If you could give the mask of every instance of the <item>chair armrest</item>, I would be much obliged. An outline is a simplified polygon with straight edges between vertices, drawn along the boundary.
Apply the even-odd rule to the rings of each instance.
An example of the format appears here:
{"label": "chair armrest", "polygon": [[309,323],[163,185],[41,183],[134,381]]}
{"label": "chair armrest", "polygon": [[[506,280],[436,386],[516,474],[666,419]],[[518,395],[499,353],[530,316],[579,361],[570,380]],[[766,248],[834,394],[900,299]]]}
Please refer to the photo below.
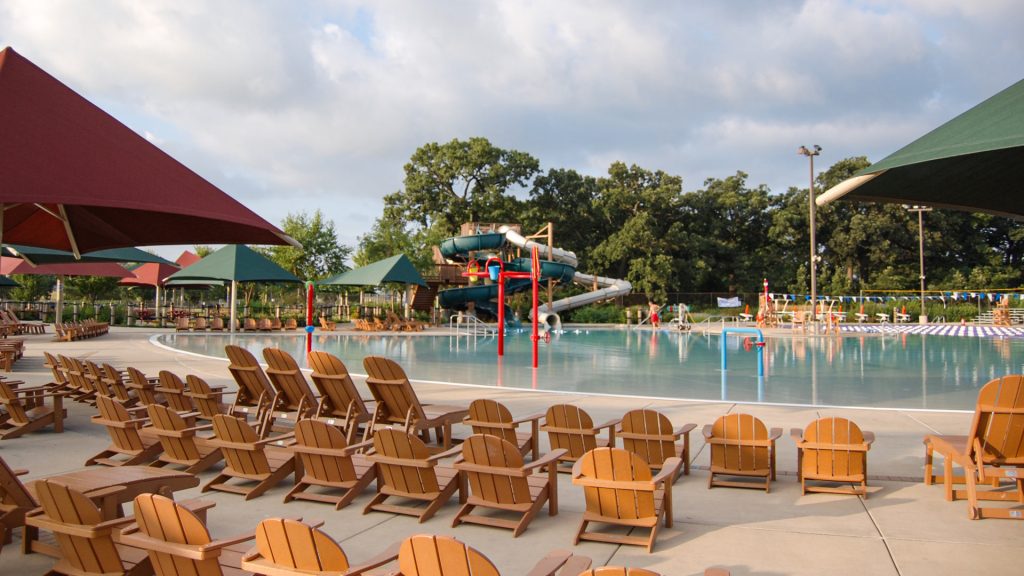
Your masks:
{"label": "chair armrest", "polygon": [[598,425],[595,425],[592,429],[596,431],[599,431],[606,428],[612,429],[620,423],[621,423],[621,418],[616,418],[607,421]]}
{"label": "chair armrest", "polygon": [[548,464],[556,460],[568,452],[564,449],[554,449],[543,456],[523,466],[522,470],[526,471],[534,469]]}
{"label": "chair armrest", "polygon": [[365,441],[350,445],[346,447],[343,451],[344,454],[349,455],[354,453],[364,448],[371,447],[373,446],[373,440],[371,439]]}
{"label": "chair armrest", "polygon": [[571,472],[571,478],[575,480],[575,479],[579,478],[582,474],[582,465],[583,459],[581,458],[576,461],[573,465]]}
{"label": "chair armrest", "polygon": [[769,440],[775,440],[781,437],[783,432],[782,428],[776,428],[771,428],[769,432]]}
{"label": "chair armrest", "polygon": [[427,458],[428,462],[436,461],[453,456],[460,454],[462,450],[462,445],[452,447],[447,450],[431,456]]}
{"label": "chair armrest", "polygon": [[15,469],[11,471],[14,476],[20,476],[25,475],[29,473],[29,469]]}
{"label": "chair armrest", "polygon": [[697,425],[693,423],[688,423],[683,425],[676,429],[673,433],[677,437],[690,432],[695,429]]}
{"label": "chair armrest", "polygon": [[247,541],[255,539],[255,532],[237,535],[229,538],[219,539],[199,547],[200,552],[205,552],[213,550],[217,550]]}
{"label": "chair armrest", "polygon": [[255,445],[263,445],[272,444],[289,439],[294,438],[295,434],[294,432],[289,432],[289,433],[267,438],[254,442]]}
{"label": "chair armrest", "polygon": [[875,440],[875,436],[873,432],[869,431],[862,431],[863,436],[865,445],[870,446]]}
{"label": "chair armrest", "polygon": [[345,576],[353,576],[361,574],[367,571],[384,565],[397,559],[402,542],[396,542],[380,553],[373,557],[357,565],[352,566],[345,572]]}
{"label": "chair armrest", "polygon": [[803,430],[799,428],[791,428],[790,435],[793,440],[798,444],[803,443]]}
{"label": "chair armrest", "polygon": [[115,485],[99,488],[84,493],[82,494],[91,499],[104,497],[116,494],[127,489],[127,487],[123,485]]}
{"label": "chair armrest", "polygon": [[708,424],[702,427],[702,434],[704,438],[710,440],[713,436],[713,425]]}
{"label": "chair armrest", "polygon": [[651,482],[656,486],[661,483],[671,478],[676,474],[683,463],[681,459],[677,457],[671,457],[664,460],[662,467],[658,474],[652,478]]}
{"label": "chair armrest", "polygon": [[201,512],[215,507],[217,502],[210,500],[206,500],[198,498],[181,501],[177,503],[192,512]]}
{"label": "chair armrest", "polygon": [[[551,552],[539,560],[535,566],[527,573],[527,576],[551,576],[569,560],[573,555],[571,551],[565,550],[556,550]],[[578,574],[583,570],[572,572],[572,574]]]}
{"label": "chair armrest", "polygon": [[510,424],[516,425],[527,422],[534,421],[538,421],[546,415],[543,413],[538,413],[512,420]]}

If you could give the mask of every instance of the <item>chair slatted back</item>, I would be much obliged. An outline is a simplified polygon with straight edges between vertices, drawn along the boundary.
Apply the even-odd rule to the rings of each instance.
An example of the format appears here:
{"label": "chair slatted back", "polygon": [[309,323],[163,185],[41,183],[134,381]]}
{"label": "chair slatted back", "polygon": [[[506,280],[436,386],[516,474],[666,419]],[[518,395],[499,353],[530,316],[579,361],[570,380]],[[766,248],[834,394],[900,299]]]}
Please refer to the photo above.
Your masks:
{"label": "chair slatted back", "polygon": [[244,319],[243,330],[248,331],[253,331],[257,330],[258,325],[254,318],[249,317]]}
{"label": "chair slatted back", "polygon": [[569,457],[578,458],[587,452],[596,448],[596,432],[593,428],[593,421],[589,414],[577,406],[566,404],[560,404],[549,407],[545,416],[545,423],[540,429],[548,433],[549,441],[552,449],[565,449]]}
{"label": "chair slatted back", "polygon": [[511,413],[506,406],[492,399],[476,399],[469,405],[469,418],[463,422],[471,427],[474,434],[484,434],[498,437],[514,445],[518,443],[516,432],[516,426],[512,423],[514,419]]}
{"label": "chair slatted back", "polygon": [[181,462],[196,461],[202,457],[193,436],[179,434],[184,430],[189,427],[186,421],[175,411],[167,407],[159,405],[151,405],[146,408],[154,430],[158,437],[164,452],[173,460]]}
{"label": "chair slatted back", "polygon": [[76,358],[70,357],[64,357],[68,363],[67,375],[75,387],[86,394],[93,395],[97,393],[96,389],[86,376],[85,369],[81,361]]}
{"label": "chair slatted back", "polygon": [[327,416],[344,417],[348,414],[351,406],[351,418],[356,421],[365,420],[369,413],[366,405],[355,386],[345,365],[340,359],[330,353],[319,351],[311,351],[307,357],[307,362],[313,370],[311,377],[322,398],[323,408],[319,416]]}
{"label": "chair slatted back", "polygon": [[770,454],[768,430],[763,422],[754,416],[746,414],[730,414],[718,418],[712,426],[713,440],[709,441],[711,450],[710,455],[712,466],[729,470],[744,471],[766,470],[770,468]]}
{"label": "chair slatted back", "polygon": [[475,434],[463,442],[462,453],[465,462],[470,467],[463,467],[472,494],[489,502],[501,504],[520,504],[533,502],[528,481],[520,472],[524,464],[522,455],[516,445],[495,436]]}
{"label": "chair slatted back", "polygon": [[209,324],[206,318],[201,317],[196,319],[193,329],[196,331],[204,331],[209,328]]}
{"label": "chair slatted back", "polygon": [[981,450],[980,463],[992,465],[1013,465],[1024,466],[1024,375],[1008,375],[985,384],[979,392],[977,406],[969,438],[972,444],[976,438]]}
{"label": "chair slatted back", "polygon": [[22,400],[7,382],[0,380],[0,406],[3,406],[10,420],[16,425],[21,426],[29,424],[31,421],[25,406]]}
{"label": "chair slatted back", "polygon": [[[134,515],[140,531],[148,537],[161,542],[161,546],[147,547],[143,542],[142,547],[146,549],[156,576],[213,576],[223,574],[216,555],[202,559],[195,558],[196,549],[210,543],[212,539],[204,522],[191,511],[169,498],[156,494],[147,494],[138,495],[134,501]],[[133,543],[142,543],[136,539]]]}
{"label": "chair slatted back", "polygon": [[216,393],[210,385],[203,379],[198,376],[190,374],[186,376],[187,390],[186,395],[190,398],[203,419],[211,420],[217,414],[222,414],[226,412],[226,407],[221,401],[221,395]]}
{"label": "chair slatted back", "polygon": [[221,331],[225,329],[224,319],[220,317],[216,317],[211,320],[210,329],[214,331]]}
{"label": "chair slatted back", "polygon": [[574,483],[583,485],[587,511],[604,517],[625,520],[649,520],[652,525],[657,522],[655,503],[655,489],[650,468],[640,457],[626,450],[615,448],[597,448],[586,453],[580,460],[581,478],[574,479]]}
{"label": "chair slatted back", "polygon": [[262,368],[251,352],[244,348],[234,345],[226,345],[225,350],[230,362],[228,368],[239,387],[236,398],[236,405],[249,407],[258,406],[262,397],[268,401],[274,394],[272,386]]}
{"label": "chair slatted back", "polygon": [[399,492],[418,495],[439,493],[440,489],[435,471],[432,466],[423,467],[415,465],[428,459],[430,454],[425,444],[417,437],[395,429],[383,428],[376,432],[373,439],[376,454],[370,456],[376,464],[378,471],[378,481],[383,481],[385,485]]}
{"label": "chair slatted back", "polygon": [[399,551],[399,571],[404,576],[500,576],[499,572],[492,562],[481,553],[452,537],[429,535],[417,535],[404,540]]}
{"label": "chair slatted back", "polygon": [[143,450],[146,446],[141,437],[139,431],[126,408],[119,403],[110,398],[99,396],[97,400],[97,407],[100,415],[92,417],[94,422],[105,426],[114,446],[122,453],[131,453]]}
{"label": "chair slatted back", "polygon": [[219,414],[214,417],[213,423],[215,436],[214,443],[220,447],[224,456],[226,466],[238,474],[259,475],[269,474],[271,470],[267,457],[261,444],[256,444],[260,439],[255,430],[243,418]]}
{"label": "chair slatted back", "polygon": [[64,368],[59,359],[49,352],[44,351],[43,353],[45,358],[44,366],[50,370],[55,384],[59,386],[67,386],[68,382]]}
{"label": "chair slatted back", "polygon": [[277,567],[314,574],[327,571],[341,573],[349,569],[348,558],[342,549],[335,541],[322,531],[297,520],[278,518],[270,518],[261,521],[256,530],[256,546],[259,553],[266,561]]}
{"label": "chair slatted back", "polygon": [[114,543],[110,529],[97,531],[93,528],[103,521],[101,511],[91,500],[80,492],[54,481],[42,479],[35,482],[35,489],[39,503],[49,522],[47,527],[54,531],[61,553],[61,559],[54,567],[54,572],[69,574],[120,574],[124,572],[124,567]]}
{"label": "chair slatted back", "polygon": [[190,412],[195,409],[190,398],[185,395],[185,385],[181,378],[174,373],[166,370],[161,370],[158,375],[159,379],[159,391],[163,393],[169,407],[180,412]]}
{"label": "chair slatted back", "polygon": [[18,478],[8,464],[0,456],[0,518],[2,518],[7,511],[17,508],[28,510],[37,506],[36,502],[22,482]]}
{"label": "chair slatted back", "polygon": [[366,383],[378,404],[378,408],[381,412],[381,420],[385,422],[405,424],[407,416],[411,415],[411,423],[424,418],[423,409],[404,371],[398,363],[390,359],[377,356],[369,356],[364,358],[363,363],[368,375]]}
{"label": "chair slatted back", "polygon": [[297,422],[295,428],[295,437],[297,444],[291,448],[300,456],[305,472],[321,482],[336,483],[353,481],[358,478],[351,458],[337,455],[323,453],[324,450],[341,451],[348,446],[343,434],[337,428],[318,420],[304,419]]}
{"label": "chair slatted back", "polygon": [[627,412],[624,416],[621,423],[622,430],[618,435],[623,441],[623,445],[625,449],[638,455],[653,467],[660,467],[666,458],[678,456],[678,452],[673,435],[674,431],[672,424],[666,416],[656,411],[643,409]]}
{"label": "chair slatted back", "polygon": [[129,367],[126,369],[129,379],[127,384],[129,388],[133,389],[139,399],[139,403],[145,406],[160,403],[156,395],[155,387],[141,371],[133,367]]}
{"label": "chair slatted back", "polygon": [[113,398],[115,397],[113,390],[109,387],[107,382],[104,378],[103,371],[98,364],[90,360],[82,360],[83,376],[89,381],[92,388],[96,390],[98,394]]}
{"label": "chair slatted back", "polygon": [[810,477],[844,477],[864,474],[866,462],[863,433],[856,423],[842,417],[830,417],[816,420],[807,426],[803,436],[805,443],[802,447],[802,466],[803,474]]}
{"label": "chair slatted back", "polygon": [[316,397],[294,358],[289,353],[277,348],[267,348],[262,352],[268,365],[266,373],[274,389],[279,393],[284,402],[284,408],[291,410],[307,410],[316,405]]}
{"label": "chair slatted back", "polygon": [[102,372],[101,379],[108,390],[112,393],[114,398],[123,403],[135,400],[129,393],[124,381],[122,373],[109,363],[104,363],[101,367]]}

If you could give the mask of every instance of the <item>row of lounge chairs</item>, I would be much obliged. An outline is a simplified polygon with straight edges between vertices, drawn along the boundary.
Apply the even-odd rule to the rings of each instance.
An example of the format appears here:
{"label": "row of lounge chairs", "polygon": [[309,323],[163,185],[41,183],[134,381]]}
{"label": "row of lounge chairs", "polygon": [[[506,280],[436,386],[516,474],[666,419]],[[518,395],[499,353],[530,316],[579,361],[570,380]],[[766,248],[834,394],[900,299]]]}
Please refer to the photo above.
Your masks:
{"label": "row of lounge chairs", "polygon": [[19,338],[12,338],[8,337],[0,340],[0,369],[6,372],[10,372],[13,368],[14,363],[21,359],[24,353],[24,340]]}
{"label": "row of lounge chairs", "polygon": [[6,309],[0,309],[0,336],[5,338],[11,335],[36,334],[44,334],[46,324],[42,322],[28,322],[20,320],[12,310]]}
{"label": "row of lounge chairs", "polygon": [[55,322],[54,327],[56,334],[54,341],[68,341],[86,339],[104,335],[109,332],[109,324],[105,322],[99,322],[92,319],[79,322],[66,323],[60,322]]}
{"label": "row of lounge chairs", "polygon": [[[260,331],[267,332],[272,331],[295,330],[299,327],[295,318],[288,318],[283,321],[276,318],[246,318],[239,324],[236,319],[236,328],[245,331]],[[216,317],[209,321],[205,318],[198,318],[180,317],[175,322],[175,330],[180,331],[223,331],[227,329],[223,318]]]}

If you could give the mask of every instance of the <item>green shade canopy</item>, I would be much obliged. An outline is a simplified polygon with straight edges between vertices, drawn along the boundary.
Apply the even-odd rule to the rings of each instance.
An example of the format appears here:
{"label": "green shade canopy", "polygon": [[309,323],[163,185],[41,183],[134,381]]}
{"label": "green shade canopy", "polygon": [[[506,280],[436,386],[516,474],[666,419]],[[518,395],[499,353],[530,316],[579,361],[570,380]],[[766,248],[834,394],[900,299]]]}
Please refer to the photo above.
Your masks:
{"label": "green shade canopy", "polygon": [[227,245],[188,267],[169,276],[167,280],[171,281],[182,280],[217,280],[247,282],[290,282],[299,283],[301,280],[272,261],[244,245]]}
{"label": "green shade canopy", "polygon": [[82,254],[78,260],[72,252],[53,249],[33,247],[14,244],[5,244],[3,248],[3,256],[20,258],[33,264],[57,264],[62,263],[85,262],[152,263],[170,265],[174,263],[149,252],[133,247],[102,250]]}
{"label": "green shade canopy", "polygon": [[402,253],[389,258],[375,262],[365,266],[348,271],[336,276],[316,282],[320,285],[377,286],[385,283],[394,283],[413,284],[425,286],[426,283],[409,259]]}
{"label": "green shade canopy", "polygon": [[839,198],[861,201],[924,205],[1000,215],[1024,219],[1024,196],[1019,172],[1024,168],[1024,80],[1021,80],[887,157],[827,191],[815,200],[819,206]]}
{"label": "green shade canopy", "polygon": [[0,275],[0,288],[15,287],[20,286],[20,284],[6,276]]}

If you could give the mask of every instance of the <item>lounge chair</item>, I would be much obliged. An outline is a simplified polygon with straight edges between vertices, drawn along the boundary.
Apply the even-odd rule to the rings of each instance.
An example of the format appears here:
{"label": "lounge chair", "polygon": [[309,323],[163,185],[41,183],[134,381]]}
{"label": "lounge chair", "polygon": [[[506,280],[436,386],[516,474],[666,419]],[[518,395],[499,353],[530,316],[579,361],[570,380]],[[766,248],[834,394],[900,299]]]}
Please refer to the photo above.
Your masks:
{"label": "lounge chair", "polygon": [[[365,445],[349,446],[340,430],[320,420],[305,419],[295,423],[295,443],[290,449],[298,456],[295,485],[284,498],[284,503],[296,499],[308,500],[332,504],[338,510],[346,506],[367,487],[376,476],[374,464],[356,452]],[[334,494],[309,490],[313,488],[331,489],[342,493]]]}
{"label": "lounge chair", "polygon": [[81,361],[75,358],[61,355],[59,358],[65,367],[65,372],[72,386],[78,391],[78,395],[75,397],[76,401],[84,402],[95,406],[95,398],[98,393],[98,391],[93,384],[85,375],[85,369]]}
{"label": "lounge chair", "polygon": [[319,320],[322,330],[327,331],[336,331],[337,327],[335,322],[327,320],[326,318],[321,316]]}
{"label": "lounge chair", "polygon": [[277,348],[267,348],[262,352],[268,366],[265,372],[275,391],[270,419],[279,418],[289,419],[293,422],[312,415],[317,404],[317,398],[294,358],[286,352]]}
{"label": "lounge chair", "polygon": [[[708,488],[719,486],[747,488],[763,488],[766,492],[770,492],[770,482],[776,478],[776,441],[783,431],[779,428],[773,428],[769,431],[761,420],[747,414],[730,414],[717,419],[714,424],[704,426],[703,433],[706,442],[710,447],[710,455],[711,461]],[[764,485],[744,481],[724,480],[715,479],[719,475],[764,478]]]}
{"label": "lounge chair", "polygon": [[291,317],[286,319],[283,326],[283,330],[287,331],[296,330],[298,327],[297,320]]}
{"label": "lounge chair", "polygon": [[[213,540],[204,520],[206,510],[214,506],[213,502],[196,502],[190,507],[159,494],[143,494],[134,499],[134,523],[123,530],[119,540],[127,545],[146,551],[156,576],[213,576],[238,573],[241,557],[250,547],[244,543],[253,539],[256,535],[251,532],[223,539]],[[196,507],[200,508],[202,516],[196,514]]]}
{"label": "lounge chair", "polygon": [[203,317],[198,317],[200,318],[196,318],[193,327],[193,331],[207,331],[209,328],[209,323],[207,319]]}
{"label": "lounge chair", "polygon": [[[650,467],[639,456],[628,451],[616,448],[597,448],[586,453],[574,465],[572,474],[573,484],[583,486],[586,503],[586,509],[575,539],[576,545],[581,540],[586,540],[646,546],[648,552],[652,552],[659,525],[663,521],[666,528],[673,525],[672,492],[672,483],[682,464],[679,458],[673,457],[666,459],[659,474],[652,477]],[[587,532],[587,526],[592,522],[650,529],[647,538],[604,532]]]}
{"label": "lounge chair", "polygon": [[225,331],[225,326],[223,318],[219,317],[216,317],[211,320],[209,329],[212,331]]}
{"label": "lounge chair", "polygon": [[[469,413],[463,421],[465,425],[471,426],[474,434],[486,434],[498,437],[517,446],[523,456],[531,454],[534,460],[540,457],[539,446],[540,427],[539,422],[544,414],[535,414],[516,419],[512,415],[508,408],[496,401],[489,399],[479,399],[473,401],[469,407]],[[532,429],[528,432],[518,432],[519,425],[528,422]]]}
{"label": "lounge chair", "polygon": [[185,394],[186,390],[185,385],[181,378],[172,372],[165,370],[161,370],[158,375],[159,379],[159,384],[154,390],[163,395],[168,407],[176,411],[184,413],[192,412],[196,409],[190,398]]}
{"label": "lounge chair", "polygon": [[[429,519],[460,488],[458,472],[452,468],[437,465],[437,460],[454,455],[459,451],[458,447],[432,456],[420,438],[392,428],[382,428],[374,434],[373,443],[375,451],[367,456],[377,467],[377,494],[364,509],[364,514],[379,511],[416,516],[421,523]],[[426,507],[417,507],[404,504],[389,504],[385,501],[392,497],[415,500],[427,503]]]}
{"label": "lounge chair", "polygon": [[[973,519],[990,518],[1024,519],[1024,512],[1019,508],[979,507],[978,500],[1009,501],[1024,504],[1024,474],[1020,473],[1024,465],[1024,375],[1009,375],[988,382],[980,389],[975,413],[967,436],[929,435],[925,437],[925,485],[941,480],[945,486],[947,501],[967,497],[969,517]],[[933,476],[933,457],[936,453],[944,458],[944,471],[942,476]],[[1016,484],[1016,491],[999,489],[1001,479],[1008,479]],[[963,468],[963,477],[953,477],[953,465]],[[979,484],[991,482],[993,490],[979,490]],[[966,484],[966,490],[954,490],[954,484]]]}
{"label": "lounge chair", "polygon": [[[100,464],[115,467],[145,464],[155,459],[162,449],[159,440],[151,428],[143,428],[148,423],[146,418],[133,418],[126,408],[110,398],[99,396],[97,400],[98,415],[91,417],[93,423],[106,427],[112,442],[107,448],[87,460],[84,465]],[[114,458],[119,456],[124,458]]]}
{"label": "lounge chair", "polygon": [[260,318],[257,322],[257,329],[262,332],[268,332],[273,330],[273,326],[271,320],[268,318]]}
{"label": "lounge chair", "polygon": [[[405,540],[399,549],[398,562],[399,573],[403,576],[463,576],[469,574],[473,576],[502,576],[496,566],[485,556],[477,550],[452,537],[435,535],[416,535]],[[575,555],[565,550],[556,550],[541,558],[535,566],[528,572],[526,576],[550,576],[557,573],[561,576],[575,576],[591,566],[591,559],[585,556]]]}
{"label": "lounge chair", "polygon": [[[57,535],[60,556],[51,573],[79,576],[100,576],[121,575],[130,576],[151,574],[153,569],[144,551],[115,544],[114,535],[123,527],[133,522],[132,517],[106,519],[99,506],[81,492],[53,480],[44,480],[35,482],[35,489],[41,507],[27,514],[25,523],[33,528],[49,530]],[[124,488],[116,485],[109,491],[116,491]]]}
{"label": "lounge chair", "polygon": [[191,328],[191,320],[187,317],[183,316],[176,319],[175,322],[175,331],[189,331]]}
{"label": "lounge chair", "polygon": [[452,444],[451,425],[460,422],[468,413],[468,408],[459,406],[427,404],[421,404],[410,382],[401,366],[392,360],[377,356],[367,356],[362,362],[368,375],[366,383],[377,403],[372,425],[383,424],[397,424],[403,426],[407,433],[422,433],[425,437],[429,437],[429,430],[435,427],[439,442],[446,451]]}
{"label": "lounge chair", "polygon": [[393,561],[398,557],[399,544],[395,544],[379,555],[356,566],[350,565],[348,558],[339,544],[319,529],[319,525],[308,524],[296,519],[270,518],[261,521],[256,530],[256,545],[242,557],[241,569],[270,576],[304,576],[319,575],[342,576],[360,574]]}
{"label": "lounge chair", "polygon": [[259,423],[264,416],[264,412],[269,409],[275,393],[269,380],[253,354],[246,349],[235,345],[225,345],[225,352],[230,362],[228,368],[238,387],[236,398],[230,409],[230,414],[239,415],[253,415]]}
{"label": "lounge chair", "polygon": [[43,353],[45,360],[43,365],[51,371],[52,378],[52,382],[47,385],[54,391],[60,391],[65,393],[66,397],[75,401],[80,392],[69,381],[63,364],[57,357],[48,352],[44,351]]}
{"label": "lounge chair", "polygon": [[133,367],[128,367],[126,371],[128,375],[128,380],[125,385],[133,391],[138,398],[141,405],[146,406],[153,404],[167,405],[167,402],[163,395],[158,393],[156,390],[159,378],[152,378],[148,377],[139,370]]}
{"label": "lounge chair", "polygon": [[654,410],[632,410],[623,416],[617,436],[623,440],[623,448],[638,455],[653,468],[660,469],[667,458],[674,457],[680,458],[683,463],[683,474],[688,476],[690,469],[690,433],[697,425],[690,423],[675,429],[666,416]]}
{"label": "lounge chair", "polygon": [[[50,390],[48,386],[14,388],[9,381],[0,380],[0,406],[6,412],[0,412],[0,439],[11,439],[52,425],[55,433],[63,433],[63,422],[68,413],[63,407],[64,392]],[[45,406],[43,403],[47,397],[51,399],[51,406]]]}
{"label": "lounge chair", "polygon": [[[854,422],[839,417],[817,419],[802,430],[795,428],[791,430],[791,435],[796,443],[798,456],[797,469],[803,492],[819,492],[861,495],[867,498],[867,453],[874,440],[874,434],[860,429]],[[847,484],[845,486],[831,486],[809,485],[808,480]],[[848,486],[851,482],[860,486]]]}
{"label": "lounge chair", "polygon": [[244,319],[242,327],[243,331],[251,332],[258,331],[259,329],[256,319],[250,317]]}
{"label": "lounge chair", "polygon": [[330,353],[319,351],[311,351],[307,357],[307,362],[312,369],[311,379],[319,392],[320,398],[315,413],[316,418],[323,419],[332,426],[338,426],[344,430],[347,442],[351,444],[355,442],[361,425],[365,427],[364,440],[368,440],[372,432],[369,426],[372,416],[371,406],[376,407],[373,403],[362,398],[355,386],[344,363],[338,358]]}
{"label": "lounge chair", "polygon": [[149,465],[159,467],[168,465],[183,466],[188,473],[197,474],[209,468],[223,459],[223,453],[218,447],[211,444],[208,437],[198,436],[198,432],[212,429],[212,425],[192,426],[178,413],[167,407],[153,404],[147,407],[148,416],[152,424],[152,432],[158,438],[163,450],[156,461]]}
{"label": "lounge chair", "polygon": [[101,381],[103,386],[112,394],[113,398],[127,408],[131,408],[139,403],[139,399],[137,395],[132,393],[127,386],[122,373],[109,363],[104,363],[101,367],[102,372]]}
{"label": "lounge chair", "polygon": [[[613,419],[596,426],[588,413],[576,406],[567,404],[550,406],[545,415],[545,420],[540,430],[546,432],[552,449],[562,449],[566,451],[559,459],[559,463],[573,464],[586,453],[596,448],[615,445],[615,428],[621,419]],[[597,438],[602,429],[607,429],[607,438]],[[560,472],[570,472],[572,467],[559,467]]]}
{"label": "lounge chair", "polygon": [[187,388],[184,394],[192,401],[198,412],[198,418],[211,421],[216,414],[227,414],[228,406],[223,403],[223,396],[234,394],[234,392],[226,392],[223,386],[213,387],[197,375],[186,375]]}
{"label": "lounge chair", "polygon": [[[203,486],[202,491],[217,490],[244,495],[246,500],[256,498],[277,484],[295,470],[295,455],[283,447],[285,441],[291,438],[291,434],[261,439],[256,432],[243,418],[227,415],[216,415],[213,421],[215,437],[208,441],[223,451],[225,466],[220,474]],[[242,486],[228,483],[232,478],[256,484]]]}
{"label": "lounge chair", "polygon": [[[466,500],[456,515],[452,527],[464,522],[511,529],[515,538],[522,533],[547,501],[549,516],[558,515],[557,472],[553,464],[564,450],[554,450],[525,466],[518,446],[498,437],[484,434],[474,434],[462,444],[462,458],[453,465],[462,475],[463,489]],[[476,507],[519,513],[518,519],[510,520],[490,515],[471,514]],[[547,474],[534,474],[533,472],[547,466]]]}

